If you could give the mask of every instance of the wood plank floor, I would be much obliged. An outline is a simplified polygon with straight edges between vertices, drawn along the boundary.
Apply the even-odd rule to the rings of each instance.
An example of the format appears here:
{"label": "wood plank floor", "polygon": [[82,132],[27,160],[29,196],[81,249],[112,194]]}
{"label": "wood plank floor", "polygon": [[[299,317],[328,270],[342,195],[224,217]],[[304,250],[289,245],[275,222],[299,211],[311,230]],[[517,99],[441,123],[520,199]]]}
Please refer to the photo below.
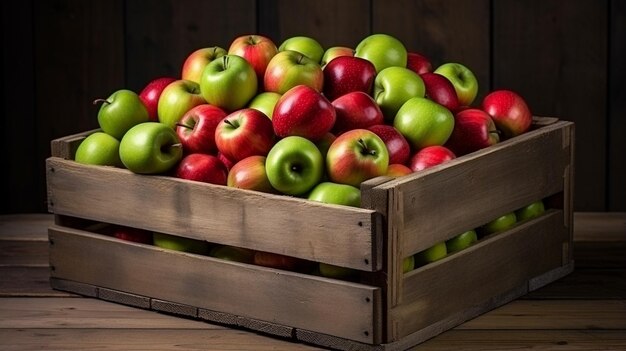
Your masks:
{"label": "wood plank floor", "polygon": [[[318,348],[252,332],[168,315],[79,296],[50,289],[48,278],[47,226],[52,223],[52,216],[40,214],[0,216],[0,350],[269,350],[321,350]],[[626,213],[577,213],[575,217],[575,252],[576,270],[569,276],[477,318],[469,321],[418,346],[413,350],[626,350]]]}

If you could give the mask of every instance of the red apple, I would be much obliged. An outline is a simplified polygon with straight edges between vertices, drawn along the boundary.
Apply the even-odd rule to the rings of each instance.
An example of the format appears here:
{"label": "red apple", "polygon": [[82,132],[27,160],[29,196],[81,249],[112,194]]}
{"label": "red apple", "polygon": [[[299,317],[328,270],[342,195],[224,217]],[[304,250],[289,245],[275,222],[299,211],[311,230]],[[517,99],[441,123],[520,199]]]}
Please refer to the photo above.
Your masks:
{"label": "red apple", "polygon": [[329,148],[332,143],[336,140],[336,138],[335,134],[328,132],[318,140],[317,140],[315,144],[320,151],[322,155],[323,159],[325,159]]}
{"label": "red apple", "polygon": [[267,252],[257,251],[254,255],[253,263],[257,265],[274,268],[292,271],[297,271],[306,265],[306,261],[293,257]]}
{"label": "red apple", "polygon": [[336,119],[335,107],[320,93],[313,88],[303,85],[299,85],[286,92],[279,100],[275,106],[273,113],[272,122],[275,134],[280,137],[295,136],[300,136],[313,141],[317,141],[330,131],[334,124]]}
{"label": "red apple", "polygon": [[149,116],[149,120],[154,122],[158,121],[158,101],[161,94],[165,87],[177,79],[170,77],[162,77],[153,80],[146,85],[139,95],[140,99],[144,104],[148,112]]}
{"label": "red apple", "polygon": [[446,147],[436,145],[438,146],[431,146],[423,148],[413,155],[410,162],[410,168],[415,172],[437,165],[456,158],[453,152]]}
{"label": "red apple", "polygon": [[382,139],[386,146],[389,154],[389,164],[406,164],[411,154],[410,145],[404,136],[396,129],[393,126],[381,124],[367,128]]}
{"label": "red apple", "polygon": [[413,171],[408,167],[403,164],[390,164],[387,171],[386,176],[393,177],[398,177],[406,175],[412,173]]}
{"label": "red apple", "polygon": [[223,110],[215,106],[207,104],[203,104],[194,107],[186,113],[177,124],[176,132],[182,144],[185,154],[200,153],[211,154],[215,154],[217,150],[215,142],[215,130],[217,126],[227,115]]}
{"label": "red apple", "polygon": [[148,244],[152,244],[152,232],[147,230],[137,228],[115,225],[112,231],[112,236],[120,239],[140,243]]}
{"label": "red apple", "polygon": [[389,163],[389,155],[384,141],[373,132],[366,129],[355,129],[344,133],[337,138],[331,145],[327,153],[326,162],[327,172],[329,177],[332,182],[351,185],[358,188],[362,182],[369,179],[386,174]]}
{"label": "red apple", "polygon": [[523,98],[515,92],[507,90],[496,90],[487,95],[483,100],[481,108],[491,116],[497,128],[502,132],[502,137],[509,138],[522,134],[529,130],[532,123],[532,114],[528,106]]}
{"label": "red apple", "polygon": [[218,150],[217,155],[218,159],[226,166],[227,170],[230,170],[235,163],[236,162],[230,159],[225,155]]}
{"label": "red apple", "polygon": [[278,52],[278,50],[274,42],[270,39],[264,36],[258,35],[244,35],[236,38],[231,44],[227,53],[240,56],[246,59],[252,66],[257,76],[258,82],[262,83],[267,65],[270,61]]}
{"label": "red apple", "polygon": [[243,189],[253,190],[270,193],[274,193],[275,191],[268,179],[265,168],[266,156],[254,155],[245,158],[233,165],[228,174],[227,182],[227,186]]}
{"label": "red apple", "polygon": [[384,123],[384,116],[378,105],[373,98],[366,93],[361,91],[354,91],[343,95],[332,101],[334,107],[336,112],[336,120],[332,130],[337,135],[349,130],[366,128]]}
{"label": "red apple", "polygon": [[275,139],[272,123],[263,113],[255,109],[250,108],[246,108],[234,112],[224,118],[218,125],[215,131],[215,140],[218,150],[226,156],[227,158],[236,162],[250,156],[257,155],[265,156],[274,145]]}
{"label": "red apple", "polygon": [[460,111],[455,114],[455,119],[454,128],[450,137],[444,145],[458,156],[464,155],[495,144],[499,142],[499,135],[495,125],[491,117],[485,112],[479,109],[471,108]]}
{"label": "red apple", "polygon": [[361,91],[367,94],[371,94],[376,72],[375,66],[369,61],[365,59],[352,56],[340,56],[327,63],[323,70],[324,76],[324,82],[323,91],[326,97],[331,101],[347,93],[355,91]]}
{"label": "red apple", "polygon": [[198,84],[200,83],[202,72],[207,65],[214,60],[227,54],[226,50],[220,47],[215,46],[213,47],[201,48],[189,54],[184,63],[182,69],[182,79],[192,81]]}
{"label": "red apple", "polygon": [[425,86],[425,93],[426,97],[436,102],[454,112],[459,108],[459,103],[455,88],[447,78],[440,74],[427,72],[421,75],[423,81]]}
{"label": "red apple", "polygon": [[407,63],[406,67],[418,74],[421,75],[425,73],[432,72],[432,66],[430,60],[424,56],[418,53],[407,53]]}
{"label": "red apple", "polygon": [[180,161],[174,175],[179,178],[220,185],[226,185],[227,181],[228,172],[225,166],[217,157],[211,155],[195,153],[186,156]]}

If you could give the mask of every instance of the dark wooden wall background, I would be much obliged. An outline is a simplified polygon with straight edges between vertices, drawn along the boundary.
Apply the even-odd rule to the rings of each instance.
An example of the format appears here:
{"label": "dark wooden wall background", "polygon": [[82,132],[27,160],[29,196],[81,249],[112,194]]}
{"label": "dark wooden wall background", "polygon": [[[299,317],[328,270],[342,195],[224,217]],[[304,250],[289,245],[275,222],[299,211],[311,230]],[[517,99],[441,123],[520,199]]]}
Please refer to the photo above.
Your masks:
{"label": "dark wooden wall background", "polygon": [[296,35],[309,35],[319,40],[323,46],[345,45],[353,47],[367,34],[384,31],[401,39],[410,50],[425,53],[436,65],[448,61],[462,61],[476,73],[481,84],[481,96],[490,89],[511,88],[525,96],[535,114],[554,116],[577,122],[575,209],[583,211],[626,211],[625,163],[626,101],[624,62],[626,58],[626,0],[340,0],[233,0],[223,1],[181,0],[22,0],[2,3],[2,155],[2,213],[46,212],[44,160],[49,154],[49,140],[96,127],[96,108],[90,102],[123,87],[138,91],[153,77],[179,74],[184,57],[196,48],[217,45],[227,48],[233,38],[241,34],[259,33],[270,36],[278,44],[285,38]]}

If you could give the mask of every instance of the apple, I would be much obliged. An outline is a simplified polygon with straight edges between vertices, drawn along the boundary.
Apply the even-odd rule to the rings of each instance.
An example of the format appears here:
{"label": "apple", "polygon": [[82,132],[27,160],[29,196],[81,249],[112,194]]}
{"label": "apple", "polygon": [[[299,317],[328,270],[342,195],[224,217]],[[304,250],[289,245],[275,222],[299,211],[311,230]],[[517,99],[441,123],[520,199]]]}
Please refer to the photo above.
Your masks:
{"label": "apple", "polygon": [[211,62],[227,54],[226,50],[220,47],[214,46],[215,47],[210,47],[198,49],[188,55],[184,62],[182,69],[182,79],[192,81],[198,84],[200,84],[202,73],[206,66]]}
{"label": "apple", "polygon": [[407,175],[413,172],[413,170],[403,164],[399,164],[395,163],[396,164],[390,164],[388,167],[387,173],[384,175],[395,178]]}
{"label": "apple", "polygon": [[329,132],[324,135],[319,139],[315,143],[318,148],[320,151],[324,160],[326,159],[326,156],[331,144],[336,140],[336,136],[332,133]]}
{"label": "apple", "polygon": [[504,231],[509,229],[513,227],[517,222],[516,213],[512,212],[503,215],[495,219],[490,221],[484,225],[480,228],[483,234],[485,235]]}
{"label": "apple", "polygon": [[323,69],[323,91],[325,96],[330,100],[338,98],[347,93],[355,91],[360,91],[371,95],[375,78],[377,73],[373,64],[365,59],[351,56],[341,56],[328,63]]}
{"label": "apple", "polygon": [[358,278],[358,271],[354,269],[323,263],[319,263],[319,271],[320,275],[325,277],[338,279],[349,280],[353,280]]}
{"label": "apple", "polygon": [[213,61],[207,65],[201,76],[200,89],[202,95],[208,103],[214,105],[231,112],[244,107],[256,94],[258,86],[257,78],[254,69],[246,59],[236,55],[225,55]]}
{"label": "apple", "polygon": [[286,51],[288,50],[297,52],[302,54],[306,56],[319,65],[324,54],[324,50],[320,43],[314,39],[310,37],[304,36],[296,36],[286,39],[279,47],[279,51]]}
{"label": "apple", "polygon": [[275,134],[280,137],[293,136],[301,136],[314,141],[318,140],[331,130],[336,120],[336,114],[335,109],[331,103],[320,93],[311,87],[304,85],[298,85],[283,94],[283,95],[276,104],[273,112],[272,121]]}
{"label": "apple", "polygon": [[236,162],[250,156],[257,155],[265,156],[273,146],[275,141],[275,137],[272,122],[261,112],[255,109],[248,108],[244,108],[228,115],[217,125],[214,136],[217,149],[228,158]]}
{"label": "apple", "polygon": [[282,95],[274,92],[265,91],[256,95],[249,103],[248,106],[249,108],[253,108],[262,112],[269,118],[272,119],[272,115],[276,104]]}
{"label": "apple", "polygon": [[95,132],[86,137],[80,144],[77,149],[74,158],[76,162],[84,164],[99,165],[121,167],[123,166],[119,154],[119,148],[120,142],[112,136],[103,132]]}
{"label": "apple", "polygon": [[532,219],[538,217],[544,213],[545,213],[545,206],[542,200],[539,200],[534,202],[515,211],[517,221],[522,221]]}
{"label": "apple", "polygon": [[384,124],[384,116],[376,101],[366,93],[361,91],[354,91],[343,95],[332,101],[336,114],[336,120],[332,130],[334,134],[338,135],[349,130],[356,129],[365,129],[371,126]]}
{"label": "apple", "polygon": [[478,82],[476,77],[470,69],[462,64],[453,62],[449,62],[443,64],[437,68],[434,72],[442,75],[448,79],[454,87],[458,98],[460,106],[470,106],[476,97],[478,92]]}
{"label": "apple", "polygon": [[173,168],[181,159],[183,154],[182,145],[173,129],[164,124],[156,122],[144,122],[133,127],[125,134],[121,141],[119,150],[120,158],[125,167],[134,173],[149,174],[163,173]]}
{"label": "apple", "polygon": [[436,244],[429,248],[419,252],[414,255],[415,261],[416,266],[421,266],[433,262],[437,261],[446,257],[447,255],[447,248],[445,242],[441,242]]}
{"label": "apple", "polygon": [[144,229],[115,225],[112,230],[112,236],[119,239],[134,242],[153,245],[153,236],[152,232]]}
{"label": "apple", "polygon": [[403,259],[403,273],[405,273],[409,272],[415,268],[415,259],[414,255],[412,255]]}
{"label": "apple", "polygon": [[407,55],[407,61],[406,68],[411,70],[420,75],[427,73],[432,72],[433,68],[431,63],[429,59],[423,55],[418,53],[413,52],[409,52]]}
{"label": "apple", "polygon": [[457,112],[454,117],[455,121],[453,131],[445,145],[447,147],[457,155],[461,156],[495,144],[500,141],[499,134],[493,121],[487,113],[478,109],[470,108]]}
{"label": "apple", "polygon": [[380,107],[386,119],[392,121],[400,107],[408,100],[415,97],[424,97],[425,91],[425,87],[423,82],[419,75],[409,69],[402,67],[389,67],[379,72],[375,79],[373,95],[376,101]]}
{"label": "apple", "polygon": [[329,204],[336,204],[355,207],[360,207],[361,199],[361,193],[359,188],[349,185],[330,182],[323,182],[316,185],[311,191],[308,196],[309,200],[321,202]]}
{"label": "apple", "polygon": [[324,162],[321,153],[315,144],[309,140],[299,136],[288,136],[277,142],[272,148],[267,156],[266,163],[266,173],[273,188],[287,195],[301,195],[307,192],[320,182],[324,169]]}
{"label": "apple", "polygon": [[209,245],[206,241],[198,240],[185,237],[176,236],[163,233],[159,233],[155,232],[152,239],[155,246],[167,249],[203,255],[207,253]]}
{"label": "apple", "polygon": [[227,179],[227,186],[243,189],[252,190],[269,193],[274,193],[276,192],[269,181],[266,171],[266,156],[254,155],[245,158],[239,161],[230,168]]}
{"label": "apple", "polygon": [[176,125],[176,132],[183,146],[183,151],[187,154],[197,153],[214,154],[217,150],[215,142],[215,131],[218,124],[228,115],[223,110],[215,106],[207,104],[202,104],[194,107],[187,112]]}
{"label": "apple", "polygon": [[354,129],[340,135],[331,145],[327,153],[326,162],[327,172],[329,177],[332,182],[351,185],[358,188],[362,182],[369,179],[386,174],[389,162],[389,155],[384,142],[374,132],[364,129]]}
{"label": "apple", "polygon": [[217,154],[218,159],[225,165],[228,170],[229,170],[234,166],[235,162],[222,153],[218,151]]}
{"label": "apple", "polygon": [[280,254],[273,253],[260,251],[255,251],[253,259],[253,263],[260,266],[292,271],[303,271],[306,266],[308,266],[308,262],[304,260],[297,258]]}
{"label": "apple", "polygon": [[164,124],[173,129],[187,111],[196,106],[207,103],[200,93],[200,86],[194,82],[186,80],[178,80],[169,84],[163,91],[159,99],[158,106],[158,112],[159,122]]}
{"label": "apple", "polygon": [[231,44],[228,50],[228,55],[237,55],[247,60],[252,66],[256,74],[258,83],[262,83],[265,71],[268,64],[272,57],[278,53],[278,50],[274,42],[270,39],[261,35],[244,35],[236,38]]}
{"label": "apple", "polygon": [[444,145],[452,133],[454,126],[454,116],[448,109],[428,99],[420,97],[415,97],[410,99],[401,106],[394,119],[393,125],[407,140],[414,150],[418,150],[428,146],[439,145]]}
{"label": "apple", "polygon": [[529,130],[532,123],[532,114],[523,98],[515,92],[507,90],[496,90],[487,95],[483,100],[481,108],[491,116],[496,126],[502,133],[504,138],[510,138],[522,134]]}
{"label": "apple", "polygon": [[292,88],[298,85],[306,85],[317,91],[322,91],[323,85],[323,72],[321,66],[316,62],[307,57],[306,55],[295,51],[288,50],[280,52],[274,56],[267,66],[264,78],[264,90],[283,94]]}
{"label": "apple", "polygon": [[456,157],[454,153],[446,147],[436,145],[423,148],[413,155],[410,161],[410,168],[415,172],[440,164],[453,159]]}
{"label": "apple", "polygon": [[374,64],[377,72],[379,72],[388,67],[396,66],[401,67],[406,67],[407,63],[407,50],[401,41],[390,35],[378,33],[380,34],[373,34],[364,38],[356,47],[354,56],[366,59]]}
{"label": "apple", "polygon": [[209,256],[210,256],[224,260],[235,262],[247,263],[251,264],[254,260],[255,251],[249,249],[237,247],[226,245],[219,245],[209,250]]}
{"label": "apple", "polygon": [[216,156],[198,153],[194,153],[186,156],[180,161],[175,171],[175,176],[182,179],[192,180],[200,182],[222,185],[226,185],[227,183],[228,171],[225,166]]}
{"label": "apple", "polygon": [[406,164],[411,155],[410,145],[406,139],[395,127],[389,125],[381,124],[367,128],[382,139],[386,146],[389,154],[389,164]]}
{"label": "apple", "polygon": [[110,135],[119,140],[129,129],[138,124],[149,121],[148,111],[139,97],[135,92],[126,89],[122,89],[116,91],[106,99],[95,99],[94,104],[102,103],[97,115],[98,123],[102,131]]}
{"label": "apple", "polygon": [[343,56],[354,56],[354,49],[348,47],[342,46],[335,46],[326,49],[324,53],[320,62],[320,66],[323,68],[330,62],[334,59]]}
{"label": "apple", "polygon": [[467,231],[456,236],[450,239],[445,242],[447,248],[447,252],[450,253],[456,252],[464,249],[470,246],[474,243],[478,241],[477,235],[476,231],[472,229],[472,230]]}
{"label": "apple", "polygon": [[151,121],[158,121],[158,101],[163,91],[168,85],[176,80],[175,78],[171,77],[163,77],[152,80],[148,83],[140,93],[139,96],[141,100],[144,104],[148,112],[150,122]]}
{"label": "apple", "polygon": [[425,96],[430,99],[442,105],[454,113],[459,107],[459,103],[455,88],[447,78],[437,73],[425,73],[421,75],[425,88]]}

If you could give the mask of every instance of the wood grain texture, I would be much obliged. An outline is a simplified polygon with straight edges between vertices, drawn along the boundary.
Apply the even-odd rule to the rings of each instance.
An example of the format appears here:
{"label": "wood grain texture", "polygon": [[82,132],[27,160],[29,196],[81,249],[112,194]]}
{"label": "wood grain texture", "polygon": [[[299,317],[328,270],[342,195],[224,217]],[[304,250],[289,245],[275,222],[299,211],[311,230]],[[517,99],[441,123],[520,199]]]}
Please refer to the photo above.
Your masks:
{"label": "wood grain texture", "polygon": [[87,166],[57,158],[49,158],[48,163],[48,177],[50,208],[55,214],[67,215],[119,224],[224,244],[271,252],[368,271],[378,270],[382,266],[375,258],[380,256],[376,246],[379,215],[373,210],[323,204],[285,196],[267,194],[190,181],[164,176],[148,176],[133,174],[127,170],[110,167]]}
{"label": "wood grain texture", "polygon": [[20,266],[43,267],[48,267],[48,245],[47,241],[38,241],[34,242],[11,240],[0,240],[0,267],[5,266]]}
{"label": "wood grain texture", "polygon": [[0,240],[42,241],[47,241],[47,227],[53,223],[53,215],[49,214],[11,214],[9,215],[0,215]]}
{"label": "wood grain texture", "polygon": [[49,283],[50,275],[50,271],[49,267],[34,267],[6,266],[0,268],[0,297],[22,297],[26,296],[31,297],[48,297],[52,296],[61,297],[75,296],[75,295],[62,291],[53,290]]}
{"label": "wood grain texture", "polygon": [[479,83],[479,93],[477,101],[490,89],[490,1],[482,0],[469,2],[461,0],[437,0],[415,1],[408,0],[394,1],[372,0],[372,29],[374,33],[380,32],[393,35],[403,42],[409,51],[421,53],[430,59],[434,69],[445,62],[459,62],[470,68],[477,78]]}
{"label": "wood grain texture", "polygon": [[[521,285],[527,284],[528,280],[561,265],[562,243],[568,240],[568,234],[562,227],[562,211],[553,211],[538,219],[521,225],[512,230],[479,242],[467,249],[408,273],[404,278],[399,305],[389,311],[391,320],[397,320],[399,328],[398,337],[406,336],[441,320],[443,316],[449,316],[468,310],[496,296],[515,290]],[[483,312],[497,306],[485,307]]]}
{"label": "wood grain texture", "polygon": [[[380,338],[380,330],[375,330],[374,317],[380,303],[379,288],[277,270],[162,249],[146,245],[128,243],[100,235],[59,227],[51,227],[50,236],[54,243],[51,247],[50,260],[55,269],[50,273],[53,277],[81,282],[135,295],[159,299],[271,322],[324,333],[332,333],[342,337],[372,344]],[[75,265],[75,261],[91,263],[87,265]],[[330,315],[333,319],[333,325],[326,322]],[[135,267],[131,272],[123,267]]]}
{"label": "wood grain texture", "polygon": [[608,81],[606,64],[608,51],[607,34],[608,1],[578,0],[566,3],[558,0],[535,0],[522,2],[511,0],[493,2],[493,89],[509,88],[524,96],[534,114],[557,116],[575,122],[580,132],[577,137],[575,200],[577,211],[605,211],[606,194],[607,158],[605,141],[608,131],[606,118],[607,112],[606,104]]}
{"label": "wood grain texture", "polygon": [[574,214],[574,219],[576,223],[574,230],[574,239],[577,241],[612,242],[626,241],[626,212],[579,212]]}
{"label": "wood grain texture", "polygon": [[[559,122],[557,123],[448,162],[383,184],[381,188],[392,189],[400,194],[396,207],[404,211],[398,215],[403,221],[397,224],[400,229],[404,255],[413,254],[468,230],[476,228],[504,214],[515,210],[535,201],[564,190],[564,173],[570,161],[570,149],[568,145],[563,145],[562,135],[568,132],[571,122]],[[439,213],[446,213],[446,221],[441,220]],[[438,204],[434,212],[433,204]]]}

